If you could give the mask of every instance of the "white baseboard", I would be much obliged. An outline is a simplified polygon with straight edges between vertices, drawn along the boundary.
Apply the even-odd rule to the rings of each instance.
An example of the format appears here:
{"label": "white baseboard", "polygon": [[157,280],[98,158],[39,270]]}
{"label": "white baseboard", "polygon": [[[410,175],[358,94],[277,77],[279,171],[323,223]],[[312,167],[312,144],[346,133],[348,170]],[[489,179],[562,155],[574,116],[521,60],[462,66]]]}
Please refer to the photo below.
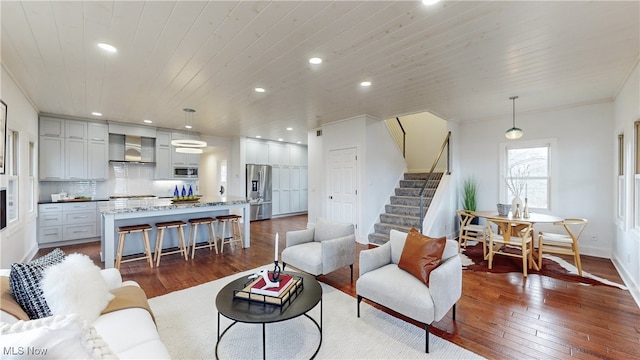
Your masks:
{"label": "white baseboard", "polygon": [[631,277],[615,255],[611,259],[615,267],[625,284],[629,290],[634,300],[640,309],[640,286],[633,281],[632,277]]}

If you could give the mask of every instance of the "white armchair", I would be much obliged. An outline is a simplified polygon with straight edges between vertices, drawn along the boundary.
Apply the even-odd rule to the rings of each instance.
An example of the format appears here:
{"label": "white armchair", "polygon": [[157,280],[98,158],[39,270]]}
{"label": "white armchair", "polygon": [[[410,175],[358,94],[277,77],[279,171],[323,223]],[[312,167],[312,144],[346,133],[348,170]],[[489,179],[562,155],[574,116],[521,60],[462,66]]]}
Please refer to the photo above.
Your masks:
{"label": "white armchair", "polygon": [[286,246],[281,255],[284,270],[287,264],[315,276],[332,272],[342,267],[349,266],[351,270],[351,276],[353,280],[353,264],[355,260],[355,232],[353,224],[333,222],[320,218],[316,223],[314,228],[286,232]]}
{"label": "white armchair", "polygon": [[390,236],[390,241],[379,247],[360,252],[359,269],[360,275],[356,283],[357,303],[357,316],[360,317],[360,303],[363,298],[378,304],[420,322],[425,325],[425,351],[429,353],[429,325],[442,319],[450,309],[453,309],[452,317],[455,321],[455,304],[461,296],[462,286],[462,266],[460,257],[457,250],[458,244],[455,240],[447,240],[440,265],[431,271],[429,278],[429,286],[408,272],[398,267],[406,239],[408,234],[391,229]]}

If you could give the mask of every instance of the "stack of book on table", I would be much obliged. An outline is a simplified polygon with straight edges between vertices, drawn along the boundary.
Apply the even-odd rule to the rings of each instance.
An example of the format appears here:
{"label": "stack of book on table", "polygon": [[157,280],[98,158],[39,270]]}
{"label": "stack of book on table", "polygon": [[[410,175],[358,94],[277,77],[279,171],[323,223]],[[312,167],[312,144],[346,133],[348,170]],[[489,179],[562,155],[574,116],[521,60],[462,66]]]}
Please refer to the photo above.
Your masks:
{"label": "stack of book on table", "polygon": [[273,287],[265,288],[265,281],[261,276],[246,283],[242,290],[236,290],[233,297],[277,305],[282,305],[286,302],[294,299],[298,292],[302,290],[302,278],[293,275],[285,274],[280,274],[279,286]]}

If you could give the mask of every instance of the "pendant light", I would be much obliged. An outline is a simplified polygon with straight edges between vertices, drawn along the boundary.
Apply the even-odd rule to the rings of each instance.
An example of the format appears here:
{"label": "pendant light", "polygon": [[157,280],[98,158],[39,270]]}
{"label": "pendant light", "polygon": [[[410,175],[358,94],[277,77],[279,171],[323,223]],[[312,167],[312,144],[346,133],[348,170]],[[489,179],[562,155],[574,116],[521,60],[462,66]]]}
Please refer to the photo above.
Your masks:
{"label": "pendant light", "polygon": [[518,99],[518,96],[513,96],[509,98],[509,99],[513,101],[513,127],[507,130],[505,134],[505,137],[512,140],[521,138],[523,134],[523,131],[515,126],[515,100]]}
{"label": "pendant light", "polygon": [[[179,153],[196,154],[200,154],[204,151],[201,149],[207,146],[207,144],[205,141],[190,139],[176,139],[171,141],[171,145],[176,146],[175,151]],[[192,122],[194,114],[196,110],[188,108],[183,109],[185,116],[185,128],[190,129],[192,128]]]}

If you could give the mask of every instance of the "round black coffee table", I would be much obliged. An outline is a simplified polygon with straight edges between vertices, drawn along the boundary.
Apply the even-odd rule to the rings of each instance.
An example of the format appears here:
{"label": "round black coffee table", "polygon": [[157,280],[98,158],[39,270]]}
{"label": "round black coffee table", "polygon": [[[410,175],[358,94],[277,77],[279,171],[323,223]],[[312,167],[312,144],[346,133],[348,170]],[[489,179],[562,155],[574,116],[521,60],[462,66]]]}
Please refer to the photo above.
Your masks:
{"label": "round black coffee table", "polygon": [[[247,323],[262,324],[263,359],[266,359],[266,348],[265,327],[267,323],[273,323],[292,319],[303,315],[310,319],[318,328],[320,335],[320,340],[317,348],[311,358],[316,356],[322,343],[322,289],[318,281],[313,276],[303,273],[285,273],[303,278],[303,289],[294,299],[282,306],[266,303],[251,301],[234,297],[234,290],[241,290],[248,280],[247,276],[243,276],[233,281],[222,288],[216,298],[216,305],[218,313],[218,318],[216,352],[216,358],[218,358],[218,349],[221,339],[230,328],[238,322]],[[320,316],[319,323],[306,313],[314,308],[320,302]],[[220,330],[220,315],[234,321],[221,334]]]}

